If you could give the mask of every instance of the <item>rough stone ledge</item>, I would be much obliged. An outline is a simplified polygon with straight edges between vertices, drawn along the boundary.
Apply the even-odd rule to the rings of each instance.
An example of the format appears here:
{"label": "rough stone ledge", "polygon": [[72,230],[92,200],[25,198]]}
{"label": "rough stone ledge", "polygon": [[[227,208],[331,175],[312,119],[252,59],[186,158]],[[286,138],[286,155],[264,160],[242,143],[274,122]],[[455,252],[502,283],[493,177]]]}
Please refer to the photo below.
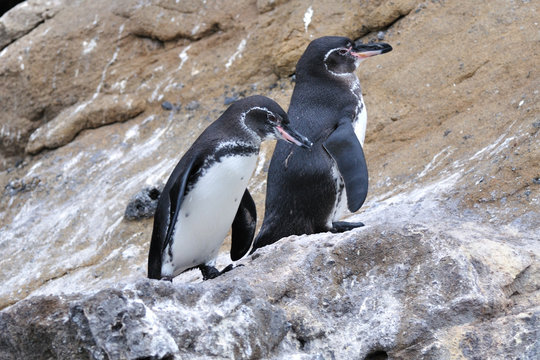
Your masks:
{"label": "rough stone ledge", "polygon": [[[114,289],[106,289],[92,295],[80,294],[29,298],[0,312],[0,357],[5,359],[58,357],[129,359],[146,357],[162,359],[211,357],[244,359],[267,358],[365,358],[374,354],[385,354],[393,359],[424,358],[450,359],[459,356],[474,358],[476,354],[495,359],[522,354],[524,359],[533,359],[539,348],[536,334],[538,327],[538,269],[530,264],[538,259],[515,243],[485,238],[469,242],[444,231],[435,231],[419,225],[409,224],[403,227],[378,225],[338,235],[331,234],[291,237],[264,248],[242,261],[244,265],[214,280],[192,284],[181,283],[181,275],[174,284],[145,279]],[[521,300],[509,298],[504,289],[519,276]],[[487,253],[480,257],[476,243],[484,241]],[[499,256],[488,253],[497,249]]]}
{"label": "rough stone ledge", "polygon": [[123,95],[99,95],[91,100],[76,104],[62,111],[56,118],[36,129],[31,135],[25,150],[28,154],[35,154],[44,149],[53,149],[65,145],[75,138],[80,132],[86,129],[94,128],[113,123],[126,121],[138,115],[144,111],[147,103],[139,97],[129,94]]}
{"label": "rough stone ledge", "polygon": [[0,19],[0,51],[10,44],[28,33],[46,20],[53,17],[60,8],[63,2],[60,0],[28,0],[14,7],[4,14]]}

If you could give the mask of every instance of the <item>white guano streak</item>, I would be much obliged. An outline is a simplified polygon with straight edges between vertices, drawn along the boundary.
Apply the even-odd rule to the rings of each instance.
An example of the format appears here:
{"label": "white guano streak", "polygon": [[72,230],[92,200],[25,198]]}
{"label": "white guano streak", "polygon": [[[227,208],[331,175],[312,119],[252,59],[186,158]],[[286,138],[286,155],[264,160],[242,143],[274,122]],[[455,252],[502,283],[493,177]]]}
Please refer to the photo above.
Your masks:
{"label": "white guano streak", "polygon": [[311,22],[313,13],[313,9],[311,5],[306,11],[303,18],[305,30],[306,33],[308,28],[308,27]]}
{"label": "white guano streak", "polygon": [[179,59],[180,57],[181,61],[177,70],[181,70],[184,64],[188,59],[187,51],[190,49],[191,45],[188,45],[185,49],[184,48],[180,54],[179,55]]}
{"label": "white guano streak", "polygon": [[242,40],[239,44],[235,53],[230,57],[225,65],[226,69],[228,70],[229,68],[238,56],[239,58],[242,56],[241,54],[244,50],[246,46],[247,41],[246,39],[242,39]]}

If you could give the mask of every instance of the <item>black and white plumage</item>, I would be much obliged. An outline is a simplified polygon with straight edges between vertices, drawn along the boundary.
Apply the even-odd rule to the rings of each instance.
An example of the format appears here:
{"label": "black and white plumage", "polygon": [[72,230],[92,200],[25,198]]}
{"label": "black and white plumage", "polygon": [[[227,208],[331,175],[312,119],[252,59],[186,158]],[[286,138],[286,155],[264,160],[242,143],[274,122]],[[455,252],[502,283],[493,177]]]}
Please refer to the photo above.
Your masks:
{"label": "black and white plumage", "polygon": [[354,72],[360,63],[366,58],[391,51],[391,46],[385,43],[365,44],[356,44],[347,37],[321,37],[311,42],[298,62],[296,69],[296,82],[288,113],[292,125],[312,140],[314,144],[310,151],[299,151],[284,143],[277,144],[269,168],[264,220],[260,231],[254,243],[253,250],[272,243],[289,235],[309,234],[329,231],[342,232],[364,224],[339,221],[347,209],[352,212],[357,211],[362,205],[367,195],[368,174],[362,146],[365,138],[367,116],[358,78]]}
{"label": "black and white plumage", "polygon": [[308,147],[312,144],[304,137],[290,128],[287,114],[275,101],[263,96],[251,96],[234,103],[199,136],[174,169],[160,196],[154,219],[154,224],[148,262],[148,277],[156,279],[170,279],[189,269],[198,268],[202,271],[204,280],[221,274],[213,265],[219,249],[232,225],[231,259],[236,261],[246,254],[251,246],[255,230],[256,220],[256,207],[246,186],[255,168],[261,142],[267,139],[283,139],[299,146]]}

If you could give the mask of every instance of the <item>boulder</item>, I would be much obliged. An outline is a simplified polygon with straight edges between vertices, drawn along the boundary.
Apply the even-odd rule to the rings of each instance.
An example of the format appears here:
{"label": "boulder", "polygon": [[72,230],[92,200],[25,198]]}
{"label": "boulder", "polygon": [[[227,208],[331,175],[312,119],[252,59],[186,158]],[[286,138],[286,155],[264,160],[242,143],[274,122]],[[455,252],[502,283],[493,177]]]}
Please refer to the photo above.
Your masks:
{"label": "boulder", "polygon": [[53,149],[59,147],[68,143],[78,134],[83,130],[94,128],[117,122],[123,122],[135,117],[144,111],[146,105],[144,100],[125,93],[124,95],[101,95],[79,104],[76,104],[64,110],[54,119],[38,128],[30,135],[26,149],[27,153],[34,154],[44,149]]}
{"label": "boulder", "polygon": [[534,359],[538,354],[538,317],[540,313],[540,271],[538,257],[527,250],[535,240],[508,232],[497,235],[474,223],[466,223],[451,230],[436,230],[423,225],[404,222],[400,225],[380,224],[338,235],[330,234],[291,237],[259,250],[235,269],[213,280],[191,284],[143,279],[90,294],[36,297],[19,302],[1,312],[0,353],[2,358],[92,358],[131,359],[146,358],[167,359],[178,358],[257,359],[261,358],[366,359],[376,355],[394,359],[426,358],[449,359],[460,357],[502,359],[518,356],[523,359]]}

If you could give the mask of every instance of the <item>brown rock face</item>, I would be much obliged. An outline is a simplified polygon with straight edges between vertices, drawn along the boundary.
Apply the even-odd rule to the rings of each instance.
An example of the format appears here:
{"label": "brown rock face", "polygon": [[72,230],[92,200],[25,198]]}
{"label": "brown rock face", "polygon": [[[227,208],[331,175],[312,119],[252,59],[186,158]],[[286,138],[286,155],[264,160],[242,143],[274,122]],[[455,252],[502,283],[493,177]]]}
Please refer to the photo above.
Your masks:
{"label": "brown rock face", "polygon": [[122,95],[99,95],[92,99],[79,105],[74,105],[62,111],[57,117],[35,130],[30,137],[25,151],[30,154],[34,154],[44,149],[53,149],[64,145],[70,142],[79,133],[85,129],[90,129],[117,122],[122,122],[131,119],[143,112],[145,107],[145,101],[139,98],[126,94]]}
{"label": "brown rock face", "polygon": [[[539,4],[533,1],[321,1],[243,0],[234,2],[149,0],[91,1],[29,0],[0,17],[0,277],[0,334],[0,357],[16,359],[31,356],[16,349],[43,349],[32,353],[72,355],[84,347],[85,357],[98,357],[113,347],[124,357],[219,356],[286,358],[294,354],[308,358],[391,356],[395,358],[476,358],[482,354],[497,359],[496,350],[505,349],[502,358],[537,358],[539,270],[540,183]],[[326,35],[343,35],[364,41],[383,40],[393,45],[393,52],[364,61],[358,71],[369,116],[365,150],[370,175],[370,190],[366,204],[351,220],[365,222],[369,227],[344,234],[284,239],[213,284],[180,284],[199,281],[195,273],[186,273],[167,286],[144,280],[152,220],[126,221],[123,215],[131,198],[145,188],[159,188],[189,145],[235,99],[256,93],[269,96],[286,108],[295,83],[290,79],[298,59],[311,39]],[[136,355],[110,341],[130,319],[135,319],[129,333],[137,335],[155,329],[164,343],[142,342]],[[273,145],[264,145],[249,187],[262,219],[266,173]],[[184,317],[167,300],[186,309],[206,309],[205,318],[224,332],[204,332],[205,343],[198,341],[205,329],[196,322],[189,329],[177,330]],[[251,350],[251,339],[235,349],[233,323],[243,321],[242,329],[266,329],[274,335]],[[66,318],[75,331],[54,337]],[[232,296],[234,307],[224,314],[215,309],[228,305],[224,291]],[[36,310],[35,323],[28,327],[27,308]],[[101,298],[112,299],[108,310],[98,309]],[[330,348],[327,338],[349,340]],[[60,348],[63,340],[83,347]],[[220,267],[228,263],[226,252],[219,259]],[[193,286],[195,297],[181,297]],[[22,345],[13,339],[34,339]],[[114,290],[120,280],[128,284]],[[110,321],[108,329],[99,319]]]}

